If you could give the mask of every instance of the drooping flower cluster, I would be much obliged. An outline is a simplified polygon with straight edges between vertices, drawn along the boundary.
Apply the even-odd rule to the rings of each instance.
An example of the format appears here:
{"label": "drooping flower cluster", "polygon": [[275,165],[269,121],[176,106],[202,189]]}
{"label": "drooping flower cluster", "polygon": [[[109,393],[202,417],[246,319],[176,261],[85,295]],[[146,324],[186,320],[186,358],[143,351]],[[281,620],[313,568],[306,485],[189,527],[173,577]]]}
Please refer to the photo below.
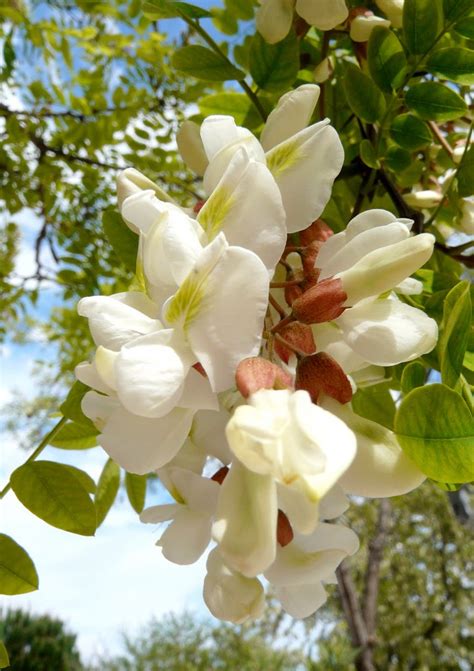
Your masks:
{"label": "drooping flower cluster", "polygon": [[392,432],[355,414],[349,407],[354,385],[383,377],[383,367],[409,361],[435,347],[436,323],[396,295],[419,291],[419,285],[408,277],[429,259],[435,239],[429,234],[410,236],[410,223],[382,210],[367,211],[351,220],[344,232],[335,235],[319,218],[329,198],[332,184],[343,164],[342,144],[327,120],[308,126],[320,92],[317,86],[305,85],[283,96],[264,127],[260,140],[226,116],[207,117],[201,127],[186,121],[177,140],[185,159],[202,175],[207,198],[192,215],[172,202],[148,179],[133,169],[124,171],[118,181],[120,211],[125,222],[140,237],[136,272],[142,279],[142,290],[81,299],[77,310],[87,319],[97,348],[92,361],[78,365],[76,376],[91,388],[83,398],[83,411],[100,429],[99,443],[119,465],[135,474],[156,471],[172,502],[146,508],[141,521],[154,524],[169,522],[158,543],[168,560],[181,564],[193,563],[214,543],[208,558],[203,598],[215,616],[238,623],[259,615],[264,606],[263,574],[290,615],[306,617],[326,600],[324,584],[334,582],[337,565],[359,547],[352,530],[335,521],[348,507],[347,493],[368,496],[390,496],[414,489],[425,477],[400,449]]}

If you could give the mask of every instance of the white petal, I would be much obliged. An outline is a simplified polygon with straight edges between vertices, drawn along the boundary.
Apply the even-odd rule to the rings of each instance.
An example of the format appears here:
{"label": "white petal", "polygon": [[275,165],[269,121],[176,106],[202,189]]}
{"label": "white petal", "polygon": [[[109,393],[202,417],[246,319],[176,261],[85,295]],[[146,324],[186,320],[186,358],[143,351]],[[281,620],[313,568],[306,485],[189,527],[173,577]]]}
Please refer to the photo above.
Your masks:
{"label": "white petal", "polygon": [[278,144],[289,138],[307,126],[314,111],[320,95],[320,87],[313,84],[304,84],[295,89],[284,94],[279,100],[276,106],[270,114],[266,122],[260,138],[261,144],[266,152]]}
{"label": "white petal", "polygon": [[304,585],[280,586],[276,587],[275,592],[275,596],[280,602],[284,610],[292,617],[300,619],[307,617],[312,614],[322,606],[327,601],[327,593],[321,583],[318,582],[314,584]]}
{"label": "white petal", "polygon": [[255,578],[247,578],[232,570],[224,564],[216,548],[209,555],[207,562],[207,568],[208,572],[204,581],[204,600],[210,611],[217,618],[239,624],[250,618],[257,618],[262,615],[265,604],[264,590],[260,582]]}
{"label": "white petal", "polygon": [[390,21],[374,15],[365,16],[357,16],[351,21],[350,28],[350,36],[353,41],[358,42],[367,42],[374,28],[378,26],[386,27],[390,27]]}
{"label": "white petal", "polygon": [[319,502],[310,500],[304,493],[296,489],[280,484],[278,484],[278,506],[287,516],[293,530],[303,534],[312,532],[318,523],[320,514],[319,509]]}
{"label": "white petal", "polygon": [[343,489],[337,484],[321,499],[319,506],[319,511],[321,519],[326,520],[335,519],[344,513],[349,507],[349,500],[345,495]]}
{"label": "white petal", "polygon": [[260,348],[262,328],[267,306],[269,280],[267,271],[261,260],[251,251],[237,247],[228,247],[207,277],[203,287],[202,301],[188,327],[188,337],[191,347],[207,373],[212,389],[216,392],[223,391],[233,385],[235,373],[238,364],[242,359],[256,355]]}
{"label": "white petal", "polygon": [[201,514],[205,514],[209,516],[214,515],[216,508],[221,485],[209,478],[203,477],[187,469],[173,467],[170,469],[166,469],[173,486],[173,491],[176,491],[189,509]]}
{"label": "white petal", "polygon": [[89,387],[97,391],[105,394],[109,394],[113,392],[109,385],[107,385],[99,374],[94,363],[82,362],[75,367],[75,375],[78,380]]}
{"label": "white petal", "polygon": [[215,524],[213,528],[213,536],[219,544],[219,551],[228,565],[233,569],[248,577],[256,576],[270,566],[275,558],[276,547],[277,498],[275,485],[272,477],[254,474],[235,460],[221,487]]}
{"label": "white petal", "polygon": [[384,248],[375,250],[369,253],[350,268],[335,276],[341,280],[343,288],[347,295],[346,305],[351,306],[365,298],[378,295],[392,289],[404,279],[424,265],[432,255],[435,239],[433,235],[427,233],[423,233]]}
{"label": "white petal", "polygon": [[279,189],[267,167],[262,163],[251,160],[243,149],[239,149],[235,154],[221,180],[199,213],[198,219],[211,241],[222,229],[229,244],[243,247],[255,252],[262,260],[271,274],[280,258],[286,243],[286,233],[285,214]]}
{"label": "white petal", "polygon": [[348,11],[345,0],[297,0],[296,5],[296,12],[308,23],[323,31],[330,30],[346,20],[348,16]]}
{"label": "white petal", "polygon": [[191,408],[198,410],[219,411],[219,405],[217,396],[212,390],[208,379],[191,367],[187,374],[179,401],[179,406],[185,408]]}
{"label": "white petal", "polygon": [[173,519],[182,507],[179,503],[172,504],[158,505],[144,509],[140,515],[140,521],[144,523],[156,524]]}
{"label": "white petal", "polygon": [[311,535],[296,535],[293,541],[283,548],[279,548],[275,562],[265,573],[265,577],[275,586],[302,585],[313,584],[330,576],[345,557],[357,551],[359,544],[356,534],[350,529],[341,525],[323,524],[319,525]]}
{"label": "white petal", "polygon": [[110,417],[120,406],[118,399],[100,394],[95,391],[89,391],[84,396],[81,402],[81,408],[83,413],[87,417],[101,430],[106,424]]}
{"label": "white petal", "polygon": [[200,127],[192,121],[186,120],[181,125],[176,136],[176,140],[180,154],[184,161],[191,170],[195,172],[200,176],[204,174],[208,161],[200,135]]}
{"label": "white petal", "polygon": [[176,515],[174,519],[161,536],[157,544],[162,547],[163,555],[170,561],[179,565],[188,565],[197,561],[205,551],[211,539],[211,520],[209,516],[190,510],[185,507],[181,507],[181,509]]}
{"label": "white petal", "polygon": [[340,479],[339,483],[348,494],[370,497],[387,497],[405,494],[419,486],[427,478],[400,448],[393,432],[376,423],[356,415],[348,406],[344,406],[327,397],[324,401],[325,407],[336,413],[349,425],[356,435],[357,443],[357,454],[352,464]]}
{"label": "white petal", "polygon": [[429,352],[435,347],[438,333],[436,321],[428,317],[423,311],[396,300],[381,299],[368,303],[364,303],[345,311],[337,321],[342,330],[344,340],[356,353],[370,363],[380,366],[390,366],[415,359]]}
{"label": "white petal", "polygon": [[305,229],[320,216],[330,197],[333,183],[343,165],[344,151],[337,132],[325,120],[300,131],[295,135],[272,148],[267,154],[267,164],[277,182],[281,192],[287,217],[287,229],[289,233]]}
{"label": "white petal", "polygon": [[[319,281],[326,279],[349,268],[371,251],[390,245],[408,238],[410,234],[408,228],[402,223],[396,221],[387,225],[371,229],[364,231],[347,241],[343,248],[330,259],[324,266],[319,277]],[[319,258],[316,258],[316,266],[321,268]]]}
{"label": "white petal", "polygon": [[121,466],[130,472],[140,474],[148,473],[164,466],[175,456],[187,437],[192,423],[193,411],[176,408],[162,418],[152,419],[137,416],[120,407],[111,413],[99,438],[99,442],[108,454]]}
{"label": "white petal", "polygon": [[207,454],[217,458],[225,465],[229,464],[232,458],[232,454],[228,446],[225,433],[225,429],[231,415],[225,409],[221,409],[219,412],[200,410],[195,415],[191,431],[191,438],[194,444]]}
{"label": "white petal", "polygon": [[78,304],[77,309],[80,316],[88,317],[90,330],[95,343],[112,350],[117,351],[128,342],[143,335],[157,331],[161,328],[161,323],[157,319],[153,319],[112,296],[94,296],[81,299]]}
{"label": "white petal", "polygon": [[392,23],[394,28],[401,28],[402,26],[404,0],[375,0],[378,7],[385,13]]}
{"label": "white petal", "polygon": [[389,211],[381,209],[371,209],[358,214],[357,216],[350,220],[344,232],[346,237],[346,242],[352,239],[357,235],[365,231],[383,226],[385,226],[398,220],[405,224],[409,231],[413,223],[412,220],[397,219],[395,215]]}
{"label": "white petal", "polygon": [[395,287],[395,292],[405,295],[420,295],[423,291],[423,283],[420,281],[410,277],[404,280]]}
{"label": "white petal", "polygon": [[264,0],[258,9],[256,15],[256,23],[257,29],[268,43],[273,44],[282,40],[289,32],[292,23],[295,0]]}
{"label": "white petal", "polygon": [[117,393],[121,401],[127,410],[143,417],[162,417],[175,407],[182,393],[185,379],[192,362],[192,356],[189,352],[177,350],[173,337],[174,333],[172,329],[164,329],[156,333],[137,339],[128,346],[123,347],[119,354],[115,365]]}
{"label": "white petal", "polygon": [[[133,168],[128,168],[118,174],[117,183],[117,197],[119,209],[121,209],[123,202],[130,196],[144,190],[151,190],[162,200],[172,202],[172,199],[157,185],[137,170]],[[127,224],[133,230],[138,233],[138,229],[124,217]]]}

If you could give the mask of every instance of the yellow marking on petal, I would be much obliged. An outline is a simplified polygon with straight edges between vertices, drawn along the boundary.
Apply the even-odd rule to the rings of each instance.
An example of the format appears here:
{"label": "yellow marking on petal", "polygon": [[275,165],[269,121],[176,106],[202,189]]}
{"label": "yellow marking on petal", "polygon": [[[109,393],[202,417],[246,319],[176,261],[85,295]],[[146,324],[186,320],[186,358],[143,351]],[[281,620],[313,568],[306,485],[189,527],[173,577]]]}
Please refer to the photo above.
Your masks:
{"label": "yellow marking on petal", "polygon": [[196,271],[192,271],[186,278],[168,305],[165,316],[168,323],[173,324],[179,321],[184,331],[186,331],[199,312],[204,298],[205,290],[205,279],[201,277]]}
{"label": "yellow marking on petal", "polygon": [[301,160],[302,156],[298,143],[294,142],[285,142],[271,150],[267,155],[267,165],[275,178],[279,177],[280,175],[288,170]]}
{"label": "yellow marking on petal", "polygon": [[179,504],[185,505],[186,503],[185,499],[182,496],[174,485],[172,485],[170,490],[169,491],[169,492],[175,501]]}
{"label": "yellow marking on petal", "polygon": [[218,187],[213,193],[204,206],[198,216],[198,221],[205,231],[208,237],[209,241],[213,240],[223,227],[225,220],[233,206],[235,201],[230,192],[224,187]]}

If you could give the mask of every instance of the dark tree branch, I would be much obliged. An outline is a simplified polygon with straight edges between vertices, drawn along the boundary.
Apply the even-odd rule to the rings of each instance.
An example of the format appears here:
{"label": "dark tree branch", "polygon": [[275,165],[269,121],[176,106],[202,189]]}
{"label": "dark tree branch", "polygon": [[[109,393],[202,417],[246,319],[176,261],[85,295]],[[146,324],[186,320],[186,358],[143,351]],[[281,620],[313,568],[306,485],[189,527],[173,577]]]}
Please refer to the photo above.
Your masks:
{"label": "dark tree branch", "polygon": [[375,534],[369,543],[367,567],[365,579],[365,586],[363,602],[363,614],[366,626],[369,642],[374,646],[375,640],[378,591],[379,591],[380,569],[385,544],[390,525],[390,518],[391,506],[388,499],[381,499],[379,506],[377,525]]}
{"label": "dark tree branch", "polygon": [[342,562],[336,573],[338,581],[339,592],[343,608],[349,628],[353,647],[359,649],[359,653],[355,661],[356,671],[375,671],[373,660],[372,650],[368,640],[367,630],[356,589],[346,562]]}

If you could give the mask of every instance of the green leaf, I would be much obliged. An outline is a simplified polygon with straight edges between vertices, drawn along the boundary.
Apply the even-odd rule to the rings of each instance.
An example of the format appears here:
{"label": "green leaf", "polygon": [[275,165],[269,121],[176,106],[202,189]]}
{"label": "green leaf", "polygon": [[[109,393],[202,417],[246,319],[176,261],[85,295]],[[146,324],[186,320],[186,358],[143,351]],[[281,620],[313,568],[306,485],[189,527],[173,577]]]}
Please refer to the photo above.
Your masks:
{"label": "green leaf", "polygon": [[472,17],[468,17],[462,20],[455,25],[455,31],[460,35],[470,40],[474,40],[474,16]]}
{"label": "green leaf", "polygon": [[422,387],[425,383],[426,379],[427,369],[419,362],[414,361],[404,367],[401,379],[401,387],[404,394],[407,394],[414,389],[418,387]]}
{"label": "green leaf", "polygon": [[180,49],[173,54],[172,60],[172,64],[177,70],[201,80],[214,81],[241,80],[245,78],[244,72],[238,69],[221,56],[207,48],[199,45],[191,45]]}
{"label": "green leaf", "polygon": [[94,535],[96,527],[96,514],[94,505],[85,488],[76,474],[72,473],[70,468],[58,463],[47,461],[34,461],[25,464],[13,472],[10,481],[14,492],[21,503],[36,516],[55,527],[74,533],[87,536]]}
{"label": "green leaf", "polygon": [[406,103],[409,108],[417,112],[421,118],[438,121],[447,121],[456,119],[464,115],[467,110],[467,106],[464,100],[453,90],[439,83],[433,82],[421,82],[411,87],[406,94]]}
{"label": "green leaf", "polygon": [[427,476],[439,482],[452,483],[471,482],[474,478],[474,461],[472,455],[472,447],[474,443],[474,419],[462,397],[445,385],[433,384],[415,389],[404,398],[395,417],[395,431],[401,447]]}
{"label": "green leaf", "polygon": [[257,128],[261,123],[261,118],[254,106],[247,96],[243,94],[235,92],[223,92],[205,96],[199,99],[199,108],[202,115],[207,116],[215,114],[228,115],[233,117],[238,125],[244,126],[248,128]]}
{"label": "green leaf", "polygon": [[401,147],[410,150],[417,150],[425,147],[430,144],[433,140],[431,133],[425,122],[412,114],[406,113],[395,118],[390,129],[390,134],[393,140]]}
{"label": "green leaf", "polygon": [[10,536],[0,533],[0,594],[9,595],[13,595],[22,594],[37,590],[39,585],[39,581],[36,569],[33,562],[27,552],[15,541]]}
{"label": "green leaf", "polygon": [[63,467],[69,471],[71,475],[73,475],[87,492],[91,494],[95,493],[96,489],[96,483],[90,475],[84,471],[78,468],[71,465],[65,464],[59,464]]}
{"label": "green leaf", "polygon": [[95,502],[97,513],[97,526],[101,525],[115,500],[120,484],[120,468],[113,460],[108,459],[103,469],[99,479],[95,498]]}
{"label": "green leaf", "polygon": [[98,431],[93,425],[91,427],[86,425],[73,422],[67,422],[54,437],[50,443],[54,447],[63,449],[76,450],[88,449],[96,446]]}
{"label": "green leaf", "polygon": [[360,416],[378,423],[392,430],[395,413],[395,405],[389,390],[386,385],[376,385],[359,389],[353,397],[352,402],[353,410]]}
{"label": "green leaf", "polygon": [[147,479],[147,475],[140,475],[132,474],[127,472],[125,478],[125,482],[128,499],[133,508],[137,513],[141,513],[144,507],[146,493]]}
{"label": "green leaf", "polygon": [[431,72],[440,74],[453,81],[465,85],[469,85],[474,83],[474,51],[464,48],[458,47],[442,48],[433,53],[428,60],[427,65],[427,69]]}
{"label": "green leaf", "polygon": [[86,417],[82,411],[81,406],[82,399],[89,389],[86,385],[78,381],[76,381],[72,386],[65,400],[61,405],[59,409],[62,415],[68,419],[91,428],[95,428],[94,425],[90,419]]}
{"label": "green leaf", "polygon": [[362,120],[372,124],[382,117],[385,111],[385,101],[383,95],[370,78],[366,75],[356,66],[350,63],[346,63],[343,84],[346,97],[349,105],[354,114]]}
{"label": "green leaf", "polygon": [[403,8],[403,27],[405,42],[410,53],[420,55],[426,53],[433,45],[443,26],[443,10],[441,0],[405,0]]}
{"label": "green leaf", "polygon": [[464,155],[457,174],[458,192],[460,197],[467,197],[474,194],[474,143]]}
{"label": "green leaf", "polygon": [[146,17],[152,20],[178,18],[185,16],[192,19],[208,18],[213,15],[206,10],[198,6],[183,2],[174,2],[167,0],[150,0],[143,4],[143,11]]}
{"label": "green leaf", "polygon": [[112,210],[108,210],[103,213],[102,222],[105,235],[111,246],[118,257],[127,269],[134,273],[136,269],[136,262],[138,250],[138,236],[129,229],[118,212]]}
{"label": "green leaf", "polygon": [[376,169],[380,167],[380,163],[375,152],[374,148],[372,144],[369,140],[365,139],[360,142],[359,150],[360,156],[363,162],[369,167]]}
{"label": "green leaf", "polygon": [[379,88],[383,91],[390,93],[395,89],[402,85],[406,70],[407,62],[405,54],[402,46],[396,35],[389,28],[378,26],[371,33],[368,44],[368,63],[371,76]]}
{"label": "green leaf", "polygon": [[472,0],[443,0],[443,5],[445,21],[450,23],[458,20],[465,15],[472,11],[473,6]]}
{"label": "green leaf", "polygon": [[250,73],[254,81],[261,89],[272,92],[278,92],[290,87],[296,79],[299,68],[299,51],[298,42],[292,30],[285,39],[275,44],[268,44],[259,33],[255,34],[251,42],[249,59],[250,65]]}
{"label": "green leaf", "polygon": [[446,298],[444,305],[443,318],[438,346],[441,368],[442,382],[454,389],[458,381],[462,370],[464,358],[468,343],[471,325],[472,310],[470,292],[470,285],[469,281],[463,281],[450,290]]}
{"label": "green leaf", "polygon": [[410,153],[406,150],[402,148],[394,146],[390,146],[385,156],[385,161],[387,165],[391,170],[395,172],[399,172],[403,171],[409,167],[412,163],[412,157]]}
{"label": "green leaf", "polygon": [[7,668],[10,664],[8,653],[4,644],[0,639],[0,669]]}

